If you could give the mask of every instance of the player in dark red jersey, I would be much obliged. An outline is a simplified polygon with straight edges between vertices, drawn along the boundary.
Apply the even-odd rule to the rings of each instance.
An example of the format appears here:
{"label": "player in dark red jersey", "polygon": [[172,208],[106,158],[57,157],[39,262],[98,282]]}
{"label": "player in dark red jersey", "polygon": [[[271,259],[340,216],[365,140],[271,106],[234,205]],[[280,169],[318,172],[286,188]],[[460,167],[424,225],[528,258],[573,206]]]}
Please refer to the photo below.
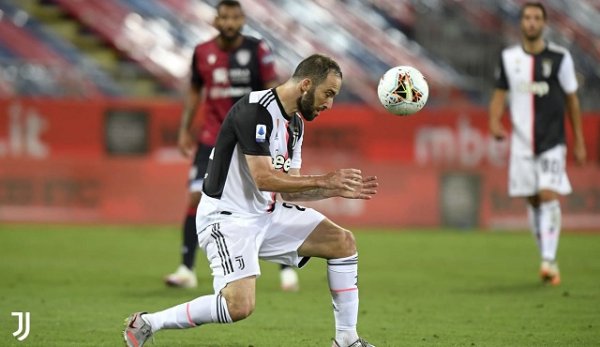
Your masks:
{"label": "player in dark red jersey", "polygon": [[543,281],[555,285],[560,284],[560,275],[556,259],[561,223],[559,195],[570,194],[571,187],[566,171],[566,149],[564,123],[565,108],[572,126],[574,138],[573,153],[578,163],[582,164],[587,160],[581,121],[579,102],[576,92],[578,87],[572,57],[566,49],[543,39],[543,32],[546,22],[546,11],[541,3],[531,2],[523,5],[521,9],[521,44],[503,50],[496,76],[496,87],[490,103],[490,133],[498,139],[506,138],[507,134],[500,121],[505,109],[505,98],[509,101],[512,125],[509,177],[509,195],[515,197],[525,197],[528,201],[530,227],[538,244],[541,258],[540,274]]}
{"label": "player in dark red jersey", "polygon": [[[201,197],[202,184],[211,151],[224,118],[232,105],[240,98],[254,90],[259,90],[273,87],[277,84],[272,52],[262,40],[240,34],[245,21],[240,3],[236,1],[221,1],[217,6],[217,16],[214,24],[220,33],[214,39],[196,46],[191,65],[191,82],[187,93],[179,134],[178,143],[181,153],[188,158],[193,158],[189,181],[190,195],[188,208],[183,227],[182,263],[175,272],[165,277],[166,284],[170,286],[192,288],[198,284],[194,270],[195,256],[198,244],[196,230],[196,210]],[[282,266],[281,283],[283,290],[298,290],[298,276],[293,269]],[[190,131],[192,122],[202,98],[204,98],[204,117],[201,130],[196,139]]]}

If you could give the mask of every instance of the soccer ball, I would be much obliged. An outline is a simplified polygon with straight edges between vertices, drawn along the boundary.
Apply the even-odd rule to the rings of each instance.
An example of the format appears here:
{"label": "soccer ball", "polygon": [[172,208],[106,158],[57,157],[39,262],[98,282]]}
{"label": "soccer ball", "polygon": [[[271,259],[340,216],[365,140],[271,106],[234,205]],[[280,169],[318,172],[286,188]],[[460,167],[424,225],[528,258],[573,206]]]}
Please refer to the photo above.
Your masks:
{"label": "soccer ball", "polygon": [[416,68],[409,66],[396,66],[387,71],[380,79],[377,90],[379,99],[381,103],[387,110],[393,114],[402,116],[414,114],[423,108],[428,98],[429,88],[424,76]]}

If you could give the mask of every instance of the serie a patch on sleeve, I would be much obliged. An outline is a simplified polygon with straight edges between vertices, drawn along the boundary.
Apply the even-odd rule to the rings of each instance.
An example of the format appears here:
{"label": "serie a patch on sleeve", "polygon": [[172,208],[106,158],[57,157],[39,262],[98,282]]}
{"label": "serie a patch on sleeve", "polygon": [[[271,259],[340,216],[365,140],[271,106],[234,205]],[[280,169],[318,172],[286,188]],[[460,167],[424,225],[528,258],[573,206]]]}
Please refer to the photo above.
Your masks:
{"label": "serie a patch on sleeve", "polygon": [[262,124],[257,124],[256,128],[256,132],[255,137],[257,143],[261,143],[266,141],[266,125]]}

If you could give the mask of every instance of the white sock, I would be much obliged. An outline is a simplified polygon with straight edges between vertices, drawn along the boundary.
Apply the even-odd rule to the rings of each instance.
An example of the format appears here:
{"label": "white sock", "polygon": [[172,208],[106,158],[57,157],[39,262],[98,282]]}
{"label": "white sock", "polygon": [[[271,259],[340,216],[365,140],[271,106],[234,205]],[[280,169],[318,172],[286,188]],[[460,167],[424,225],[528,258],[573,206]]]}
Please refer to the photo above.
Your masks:
{"label": "white sock", "polygon": [[529,222],[530,230],[536,242],[539,251],[541,256],[542,250],[541,244],[540,223],[540,208],[532,206],[533,205],[528,205],[528,218]]}
{"label": "white sock", "polygon": [[541,239],[542,259],[549,261],[555,261],[558,245],[561,227],[561,215],[560,204],[558,200],[551,200],[553,201],[544,202],[539,206],[540,214],[540,229]]}
{"label": "white sock", "polygon": [[193,327],[208,323],[231,323],[232,321],[228,311],[226,300],[221,294],[213,294],[199,297],[189,302],[172,307],[159,312],[146,314],[141,317],[151,326],[153,333],[161,329],[181,329]]}
{"label": "white sock", "polygon": [[328,281],[332,297],[336,329],[336,340],[340,346],[347,346],[354,342],[358,339],[357,329],[356,331],[359,301],[357,284],[358,260],[358,254],[348,257],[328,260]]}

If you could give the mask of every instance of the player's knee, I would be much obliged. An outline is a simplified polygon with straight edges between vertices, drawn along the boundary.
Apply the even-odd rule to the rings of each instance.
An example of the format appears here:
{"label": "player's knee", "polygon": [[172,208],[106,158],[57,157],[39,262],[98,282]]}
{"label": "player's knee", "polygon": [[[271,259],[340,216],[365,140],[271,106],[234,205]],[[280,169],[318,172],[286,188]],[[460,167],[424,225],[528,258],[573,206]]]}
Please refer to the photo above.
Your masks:
{"label": "player's knee", "polygon": [[348,230],[344,229],[339,229],[338,236],[338,245],[336,253],[334,258],[341,258],[348,257],[353,255],[357,253],[355,239],[353,233]]}
{"label": "player's knee", "polygon": [[538,195],[539,199],[539,202],[542,203],[552,201],[558,199],[558,195],[556,192],[549,190],[541,190]]}
{"label": "player's knee", "polygon": [[231,295],[228,297],[226,297],[227,306],[229,314],[233,322],[239,321],[244,319],[250,316],[254,310],[255,306],[255,299],[247,295],[241,295]]}

